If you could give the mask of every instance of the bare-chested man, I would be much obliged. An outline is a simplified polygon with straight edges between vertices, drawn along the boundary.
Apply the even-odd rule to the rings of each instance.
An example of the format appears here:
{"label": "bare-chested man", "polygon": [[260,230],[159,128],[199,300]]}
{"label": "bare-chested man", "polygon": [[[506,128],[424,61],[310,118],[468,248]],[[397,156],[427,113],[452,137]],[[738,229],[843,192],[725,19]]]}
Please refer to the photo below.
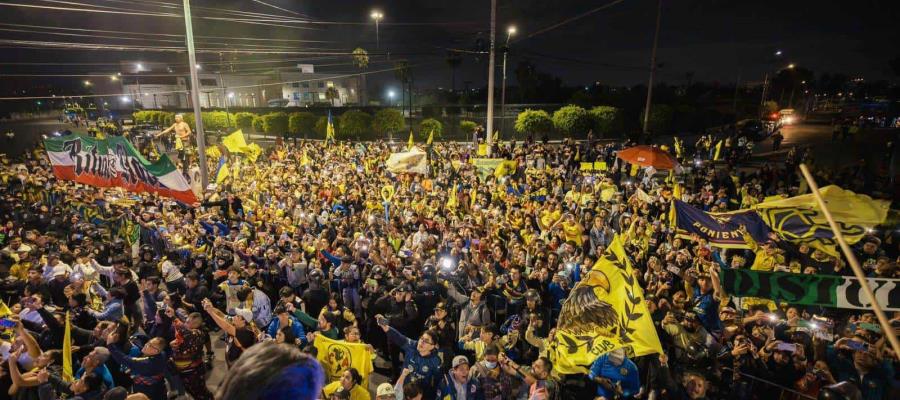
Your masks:
{"label": "bare-chested man", "polygon": [[183,121],[183,114],[175,114],[175,121],[172,126],[157,134],[156,137],[162,136],[173,131],[176,139],[175,145],[181,164],[182,171],[187,171],[189,168],[188,159],[191,147],[191,137],[192,131],[189,125]]}

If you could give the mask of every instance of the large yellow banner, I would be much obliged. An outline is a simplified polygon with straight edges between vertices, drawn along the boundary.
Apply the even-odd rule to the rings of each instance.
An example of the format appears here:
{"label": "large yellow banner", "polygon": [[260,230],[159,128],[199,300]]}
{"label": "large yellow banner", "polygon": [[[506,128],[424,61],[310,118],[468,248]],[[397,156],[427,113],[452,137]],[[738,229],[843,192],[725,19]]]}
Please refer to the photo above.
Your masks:
{"label": "large yellow banner", "polygon": [[555,337],[550,340],[549,353],[558,374],[586,373],[589,366],[598,356],[620,347],[630,348],[632,357],[662,352],[660,341],[643,296],[643,291],[633,274],[633,268],[626,254],[623,237],[617,235],[601,258],[595,264],[589,273],[575,286],[563,305],[559,318]]}

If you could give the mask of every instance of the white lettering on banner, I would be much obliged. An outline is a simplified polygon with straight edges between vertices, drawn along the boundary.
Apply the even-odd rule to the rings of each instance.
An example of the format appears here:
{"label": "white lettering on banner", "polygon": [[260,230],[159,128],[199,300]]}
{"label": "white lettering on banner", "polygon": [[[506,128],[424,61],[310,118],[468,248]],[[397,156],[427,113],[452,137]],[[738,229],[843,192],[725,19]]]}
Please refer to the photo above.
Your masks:
{"label": "white lettering on banner", "polygon": [[76,175],[86,174],[104,179],[112,179],[120,176],[125,182],[132,184],[142,182],[155,187],[161,186],[158,178],[144,168],[138,159],[127,154],[126,149],[121,145],[117,145],[115,153],[107,154],[99,154],[96,145],[86,152],[83,148],[82,140],[65,141],[64,147],[74,163],[74,171]]}
{"label": "white lettering on banner", "polygon": [[[852,277],[845,277],[843,283],[836,288],[836,307],[840,308],[863,309],[871,309],[871,301],[857,280]],[[895,279],[888,279],[868,278],[867,280],[870,287],[873,291],[877,300],[883,309],[887,311],[900,311],[900,288],[898,288]]]}

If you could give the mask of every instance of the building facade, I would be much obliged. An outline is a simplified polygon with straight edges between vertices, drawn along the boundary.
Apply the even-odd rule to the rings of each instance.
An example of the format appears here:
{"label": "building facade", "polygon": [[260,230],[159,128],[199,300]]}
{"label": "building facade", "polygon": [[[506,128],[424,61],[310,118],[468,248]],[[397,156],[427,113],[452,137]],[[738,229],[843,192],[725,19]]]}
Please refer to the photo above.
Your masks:
{"label": "building facade", "polygon": [[[220,108],[291,107],[327,104],[338,106],[360,104],[361,77],[357,74],[352,76],[316,73],[312,64],[300,64],[295,68],[280,68],[260,73],[216,72],[198,71],[200,86],[200,108]],[[111,108],[126,109],[174,109],[192,107],[190,92],[191,88],[189,74],[175,73],[169,65],[162,63],[136,62],[123,62],[120,67],[123,72],[95,84],[97,93],[118,93],[118,98],[103,99]]]}

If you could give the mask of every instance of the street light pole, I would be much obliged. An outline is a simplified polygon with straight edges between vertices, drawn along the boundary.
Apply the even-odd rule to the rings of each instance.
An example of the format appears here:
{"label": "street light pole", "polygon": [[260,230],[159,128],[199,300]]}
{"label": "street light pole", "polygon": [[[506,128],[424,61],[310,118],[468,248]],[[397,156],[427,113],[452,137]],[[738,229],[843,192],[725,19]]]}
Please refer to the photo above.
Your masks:
{"label": "street light pole", "polygon": [[379,11],[376,10],[371,13],[372,20],[373,18],[375,22],[376,32],[376,49],[380,49],[379,25],[380,20],[383,18],[383,14]]}
{"label": "street light pole", "polygon": [[500,123],[501,125],[500,129],[501,135],[505,130],[505,119],[506,115],[505,108],[505,94],[506,90],[507,68],[507,56],[509,48],[509,41],[511,36],[516,33],[516,26],[510,26],[507,30],[507,37],[505,46],[503,54],[502,71],[501,103],[501,119]]}
{"label": "street light pole", "polygon": [[202,117],[200,106],[199,87],[200,82],[198,76],[196,59],[193,34],[190,6],[190,0],[183,0],[184,15],[185,21],[186,39],[188,50],[190,75],[191,79],[191,95],[195,119],[195,127],[197,138],[197,150],[201,175],[201,182],[202,186],[205,190],[209,183],[205,149],[206,148]]}
{"label": "street light pole", "polygon": [[489,66],[487,102],[487,123],[486,142],[487,156],[490,157],[493,138],[493,116],[494,98],[495,44],[496,22],[496,8],[497,0],[491,0],[490,46],[489,59]]}
{"label": "street light pole", "polygon": [[647,134],[648,132],[648,127],[652,96],[652,91],[656,66],[656,56],[658,44],[658,38],[660,29],[661,11],[662,0],[658,0],[658,6],[655,32],[651,57],[650,73],[643,122],[643,126],[642,133]]}

